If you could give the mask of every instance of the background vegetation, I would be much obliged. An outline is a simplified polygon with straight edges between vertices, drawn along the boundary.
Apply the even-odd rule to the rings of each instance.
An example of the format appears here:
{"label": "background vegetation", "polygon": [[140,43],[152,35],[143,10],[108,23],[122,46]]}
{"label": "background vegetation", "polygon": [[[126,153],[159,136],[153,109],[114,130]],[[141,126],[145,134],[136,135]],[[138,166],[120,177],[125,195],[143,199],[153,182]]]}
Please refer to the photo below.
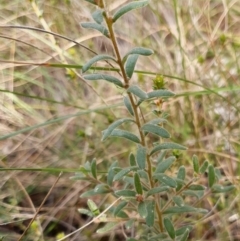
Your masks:
{"label": "background vegetation", "polygon": [[[28,230],[28,240],[56,240],[89,222],[88,218],[78,213],[77,208],[86,207],[86,199],[80,199],[79,195],[88,189],[87,183],[70,180],[77,168],[95,157],[103,170],[107,168],[112,160],[126,161],[132,147],[125,140],[111,139],[101,144],[101,130],[125,113],[121,100],[122,92],[113,85],[102,82],[87,83],[81,76],[81,65],[94,56],[94,52],[111,54],[113,50],[108,41],[97,32],[82,29],[79,23],[89,21],[93,6],[84,1],[75,0],[23,1],[16,0],[10,1],[0,0],[0,47],[1,51],[0,100],[0,163],[1,167],[0,232],[2,236],[7,235],[5,240],[18,240],[37,210],[39,214]],[[229,178],[238,188],[235,192],[205,199],[205,208],[211,210],[211,215],[199,223],[190,240],[240,240],[239,225],[239,173],[240,133],[239,129],[240,99],[239,75],[240,35],[239,23],[240,19],[240,1],[197,0],[199,1],[152,0],[148,7],[124,16],[115,26],[122,55],[135,46],[143,46],[153,49],[155,54],[149,58],[140,58],[133,81],[146,90],[152,90],[152,81],[157,75],[163,75],[168,89],[174,91],[177,95],[161,107],[153,103],[145,106],[148,111],[161,108],[169,112],[169,120],[173,140],[188,147],[188,151],[179,154],[179,163],[191,166],[191,157],[193,153],[198,154],[200,162],[206,160],[218,164],[220,172]],[[104,236],[94,232],[101,224],[95,223],[68,240],[121,240],[122,229]],[[109,196],[97,197],[93,200],[102,208],[114,201]],[[113,1],[107,0],[107,5],[110,11],[129,1],[123,0]],[[111,67],[104,62],[96,65],[111,71]],[[46,31],[54,32],[58,35],[48,35]],[[62,35],[76,42],[63,39]]]}

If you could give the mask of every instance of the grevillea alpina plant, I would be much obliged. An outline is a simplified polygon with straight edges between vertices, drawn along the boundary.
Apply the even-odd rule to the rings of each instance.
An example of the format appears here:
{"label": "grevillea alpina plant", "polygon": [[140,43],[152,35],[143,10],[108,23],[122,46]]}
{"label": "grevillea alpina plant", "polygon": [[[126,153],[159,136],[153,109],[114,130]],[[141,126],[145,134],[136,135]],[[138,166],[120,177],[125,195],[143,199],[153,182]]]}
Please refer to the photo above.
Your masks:
{"label": "grevillea alpina plant", "polygon": [[[84,164],[72,179],[87,181],[94,185],[93,189],[88,190],[81,195],[82,198],[90,198],[95,195],[112,195],[115,201],[102,212],[91,198],[87,202],[89,209],[78,209],[81,213],[91,216],[96,221],[106,223],[96,231],[102,233],[121,227],[127,241],[142,240],[160,240],[164,241],[171,240],[183,241],[188,239],[190,232],[194,227],[199,216],[208,214],[208,210],[201,208],[201,202],[208,194],[226,192],[233,189],[233,185],[222,186],[216,183],[219,179],[219,172],[206,160],[201,166],[196,155],[192,157],[192,170],[191,174],[186,175],[186,167],[178,165],[178,170],[173,172],[170,167],[177,161],[176,155],[171,155],[178,150],[185,150],[185,146],[165,140],[170,138],[170,133],[163,127],[167,124],[166,115],[160,110],[153,110],[156,118],[146,121],[142,116],[141,105],[147,101],[154,101],[160,106],[163,101],[175,95],[165,88],[163,78],[158,75],[153,81],[153,90],[147,93],[137,85],[131,83],[137,61],[139,56],[149,56],[154,53],[150,48],[136,47],[130,50],[125,56],[121,56],[113,25],[124,15],[135,9],[145,7],[149,1],[133,1],[121,7],[112,14],[107,11],[103,0],[86,0],[97,8],[92,14],[93,22],[81,23],[81,27],[98,31],[110,41],[114,50],[114,56],[103,54],[97,55],[88,61],[82,68],[83,77],[88,81],[99,80],[107,81],[122,89],[123,93],[123,103],[126,109],[127,116],[112,122],[102,133],[102,141],[114,137],[124,138],[136,144],[135,153],[129,153],[129,159],[125,167],[120,166],[117,160],[111,163],[107,171],[99,171],[97,167],[97,158]],[[87,74],[88,70],[98,61],[113,62],[114,66],[118,68],[119,77],[114,76],[100,72]],[[128,131],[121,127],[123,123],[130,123],[136,127],[134,132]],[[208,180],[205,185],[199,184],[199,179],[207,174]],[[160,138],[157,143],[151,143],[151,134]],[[191,215],[191,219],[187,218],[186,214]]]}

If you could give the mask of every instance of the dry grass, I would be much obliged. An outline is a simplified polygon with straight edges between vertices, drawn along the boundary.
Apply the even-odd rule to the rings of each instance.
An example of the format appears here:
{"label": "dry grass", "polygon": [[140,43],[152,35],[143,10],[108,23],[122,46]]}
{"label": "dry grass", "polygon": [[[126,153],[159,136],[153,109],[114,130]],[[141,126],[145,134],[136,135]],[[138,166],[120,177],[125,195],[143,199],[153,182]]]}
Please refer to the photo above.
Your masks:
{"label": "dry grass", "polygon": [[[26,171],[1,171],[0,235],[6,235],[6,240],[17,240],[26,227],[57,178],[57,168],[61,168],[63,173],[30,229],[27,240],[55,240],[59,232],[70,233],[88,221],[77,212],[77,208],[85,206],[85,200],[79,199],[79,194],[87,188],[86,184],[70,181],[71,171],[95,156],[104,169],[113,157],[123,161],[129,152],[128,142],[100,142],[101,132],[106,126],[123,113],[120,90],[111,85],[99,82],[95,83],[88,83],[83,80],[79,69],[54,68],[38,65],[39,63],[82,64],[95,55],[81,45],[83,45],[98,53],[112,53],[111,45],[98,33],[81,29],[79,23],[91,20],[91,6],[82,0],[14,1],[1,0],[0,9],[0,72],[0,164],[2,168],[26,168]],[[240,52],[240,2],[236,0],[162,1],[152,0],[149,7],[133,12],[125,17],[116,24],[116,30],[123,55],[132,46],[143,46],[151,48],[156,52],[152,58],[140,59],[137,69],[165,75],[168,87],[177,93],[177,97],[163,106],[170,114],[170,120],[173,137],[177,142],[189,147],[187,154],[182,157],[182,162],[188,164],[192,153],[198,154],[201,161],[207,159],[218,164],[223,175],[227,176],[237,187],[237,192],[205,200],[206,207],[212,210],[211,215],[200,223],[191,240],[240,240],[239,225],[240,220],[229,222],[229,218],[240,213],[239,178],[240,128],[239,124],[240,110],[239,66]],[[96,234],[91,235],[96,230],[97,224],[68,240],[118,240],[112,234],[104,239]],[[136,74],[133,80],[147,90],[151,89],[153,76],[148,74]],[[29,29],[13,28],[9,25],[26,26],[50,31],[77,41],[79,45],[56,36]],[[114,10],[128,0],[109,1],[109,10]],[[52,168],[53,174],[48,170],[33,171],[32,168]],[[100,204],[112,202],[108,196],[106,200],[96,199]],[[149,113],[153,106],[145,106]]]}

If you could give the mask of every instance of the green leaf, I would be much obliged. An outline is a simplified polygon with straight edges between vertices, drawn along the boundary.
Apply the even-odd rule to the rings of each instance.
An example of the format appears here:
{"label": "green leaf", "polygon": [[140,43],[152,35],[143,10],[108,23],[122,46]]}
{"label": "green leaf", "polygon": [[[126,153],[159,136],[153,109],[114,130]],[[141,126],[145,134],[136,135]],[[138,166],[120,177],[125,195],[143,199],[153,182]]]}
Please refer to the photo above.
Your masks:
{"label": "green leaf", "polygon": [[199,172],[199,164],[198,157],[195,155],[193,155],[192,160],[193,164],[193,168],[196,173],[198,174]]}
{"label": "green leaf", "polygon": [[183,235],[179,241],[187,241],[188,237],[190,232],[189,229],[186,229],[186,230]]}
{"label": "green leaf", "polygon": [[204,191],[206,189],[205,186],[194,184],[190,185],[188,188],[189,190],[198,191]]}
{"label": "green leaf", "polygon": [[89,180],[89,177],[84,174],[85,173],[79,172],[77,173],[75,173],[75,175],[69,178],[72,180]]}
{"label": "green leaf", "polygon": [[92,175],[96,180],[97,178],[97,172],[96,163],[96,159],[94,158],[91,163],[91,171]]}
{"label": "green leaf", "polygon": [[170,135],[168,131],[161,127],[157,125],[151,124],[144,124],[141,129],[146,132],[149,132],[158,136],[165,138],[170,138]]}
{"label": "green leaf", "polygon": [[107,223],[104,227],[97,230],[96,232],[100,234],[106,233],[107,232],[111,230],[116,227],[119,223],[120,222],[111,222]]}
{"label": "green leaf", "polygon": [[[177,179],[182,180],[184,181],[186,173],[186,170],[184,166],[181,166],[178,171],[177,178]],[[177,186],[176,191],[178,191],[182,188],[183,184],[182,184],[178,182],[177,181]]]}
{"label": "green leaf", "polygon": [[181,166],[178,171],[177,178],[181,180],[184,180],[185,179],[186,171],[185,166]]}
{"label": "green leaf", "polygon": [[131,227],[134,225],[135,219],[131,219],[129,220],[125,223],[126,230],[127,229],[133,228]]}
{"label": "green leaf", "polygon": [[127,4],[122,7],[115,12],[113,16],[113,22],[116,22],[121,16],[130,11],[138,8],[141,8],[147,5],[148,3],[148,1],[147,0],[145,1],[135,1]]}
{"label": "green leaf", "polygon": [[126,212],[125,212],[121,210],[117,215],[117,217],[125,219],[128,219],[129,217]]}
{"label": "green leaf", "polygon": [[115,217],[116,215],[117,217],[117,214],[129,203],[125,201],[121,201],[121,203],[115,208],[113,213]]}
{"label": "green leaf", "polygon": [[98,4],[94,1],[96,0],[84,0],[95,5],[96,5]]}
{"label": "green leaf", "polygon": [[164,226],[167,232],[171,238],[171,239],[175,239],[175,232],[174,227],[172,223],[169,218],[164,218],[164,221],[163,219]]}
{"label": "green leaf", "polygon": [[136,174],[135,172],[134,177],[134,184],[136,192],[141,195],[143,194],[142,184],[141,183],[140,178],[137,172]]}
{"label": "green leaf", "polygon": [[80,197],[83,198],[90,197],[96,195],[109,193],[111,191],[106,184],[98,184],[95,188],[87,191],[83,193],[82,193]]}
{"label": "green leaf", "polygon": [[103,74],[87,74],[89,75],[84,75],[83,78],[87,80],[93,80],[93,81],[97,80],[101,80],[101,79],[106,81],[110,83],[112,83],[120,87],[123,87],[123,85],[121,81],[117,78],[109,75]]}
{"label": "green leaf", "polygon": [[191,231],[193,228],[192,226],[186,226],[182,227],[176,230],[175,232],[176,236],[178,236],[183,235],[186,231],[187,230]]}
{"label": "green leaf", "polygon": [[139,177],[144,179],[148,181],[149,180],[148,177],[148,173],[144,170],[137,170],[137,172],[139,175]]}
{"label": "green leaf", "polygon": [[146,218],[147,216],[147,212],[146,203],[144,202],[140,202],[138,205],[138,211],[139,215],[143,218]]}
{"label": "green leaf", "polygon": [[96,23],[101,24],[103,21],[104,20],[103,15],[103,10],[101,9],[97,9],[96,11],[92,13],[92,16]]}
{"label": "green leaf", "polygon": [[134,115],[134,114],[130,100],[128,96],[124,96],[123,100],[126,107],[129,112],[133,117]]}
{"label": "green leaf", "polygon": [[154,174],[153,177],[170,187],[175,188],[177,185],[176,181],[172,178],[166,175],[161,173],[156,173],[158,174]]}
{"label": "green leaf", "polygon": [[184,206],[178,207],[180,206],[174,206],[169,208],[164,211],[163,210],[163,214],[171,214],[188,213],[201,213],[205,214],[208,213],[208,210],[199,208],[195,208],[190,206]]}
{"label": "green leaf", "polygon": [[135,157],[133,153],[130,153],[129,160],[130,166],[136,166],[137,165],[136,162]]}
{"label": "green leaf", "polygon": [[121,125],[126,122],[136,122],[132,119],[128,118],[122,118],[124,119],[120,119],[114,122],[110,125],[109,125],[107,129],[102,132],[103,134],[102,138],[101,140],[103,141],[107,139],[107,137],[109,137],[114,129],[120,125]]}
{"label": "green leaf", "polygon": [[148,98],[148,96],[146,92],[141,89],[136,85],[132,85],[127,89],[127,93],[128,92],[134,93],[133,94],[141,99],[143,99],[143,100]]}
{"label": "green leaf", "polygon": [[167,123],[168,121],[166,119],[162,118],[156,118],[152,120],[151,120],[145,124],[150,124],[157,125],[163,123]]}
{"label": "green leaf", "polygon": [[146,163],[146,148],[140,145],[138,145],[136,156],[136,160],[138,165],[140,169],[145,169]]}
{"label": "green leaf", "polygon": [[136,166],[132,166],[134,167],[128,167],[124,169],[119,172],[114,176],[113,181],[117,181],[124,177],[125,176],[130,172],[134,170],[136,170],[139,168]]}
{"label": "green leaf", "polygon": [[135,54],[146,56],[149,56],[153,54],[155,52],[151,49],[142,47],[136,47],[132,49],[124,56],[125,59],[128,55]]}
{"label": "green leaf", "polygon": [[147,216],[145,220],[146,220],[146,224],[150,227],[153,227],[154,223],[155,210],[155,206],[154,201],[152,201],[148,203],[146,207],[147,209]]}
{"label": "green leaf", "polygon": [[90,211],[86,209],[80,208],[78,210],[79,213],[86,215],[90,217],[94,217],[95,215]]}
{"label": "green leaf", "polygon": [[90,210],[94,215],[94,216],[98,216],[100,213],[100,212],[97,206],[94,201],[93,201],[90,199],[88,199],[87,204]]}
{"label": "green leaf", "polygon": [[184,193],[183,194],[186,196],[194,196],[199,199],[203,197],[204,193],[204,191],[196,191],[190,190],[186,190],[182,192]]}
{"label": "green leaf", "polygon": [[115,172],[113,168],[117,166],[118,164],[118,162],[116,161],[113,163],[112,163],[108,170],[107,179],[107,183],[111,188],[113,181],[113,179],[115,175]]}
{"label": "green leaf", "polygon": [[164,89],[159,89],[161,90],[155,90],[148,93],[148,99],[154,98],[158,98],[169,97],[175,96],[176,95],[172,92]]}
{"label": "green leaf", "polygon": [[202,166],[200,168],[200,172],[201,174],[205,173],[205,172],[207,169],[209,164],[207,160],[202,164]]}
{"label": "green leaf", "polygon": [[162,240],[164,241],[166,237],[167,239],[168,235],[166,233],[162,233],[151,237],[146,240],[151,241],[161,241],[159,240],[163,241]]}
{"label": "green leaf", "polygon": [[175,204],[180,207],[184,206],[184,202],[181,196],[174,196],[172,199]]}
{"label": "green leaf", "polygon": [[164,158],[166,155],[167,151],[166,150],[162,150],[157,158],[156,162],[158,163],[162,162]]}
{"label": "green leaf", "polygon": [[158,145],[154,147],[150,153],[150,155],[152,155],[161,150],[167,149],[176,150],[186,150],[187,148],[183,146],[176,143],[165,142],[167,143],[163,143]]}
{"label": "green leaf", "polygon": [[114,193],[118,196],[129,197],[136,197],[136,193],[137,194],[135,191],[127,189],[122,189],[124,190],[119,190]]}
{"label": "green leaf", "polygon": [[208,179],[209,187],[211,188],[215,182],[215,174],[214,167],[210,164],[208,167]]}
{"label": "green leaf", "polygon": [[235,189],[236,187],[234,185],[224,186],[216,184],[212,186],[212,192],[215,193],[223,193],[231,191]]}
{"label": "green leaf", "polygon": [[158,164],[156,168],[155,173],[164,173],[167,169],[171,168],[170,167],[176,159],[176,157],[175,156],[171,156],[169,157],[163,161]]}
{"label": "green leaf", "polygon": [[127,238],[127,240],[125,241],[139,241],[133,238]]}
{"label": "green leaf", "polygon": [[81,23],[81,25],[83,28],[90,29],[94,29],[100,32],[105,36],[109,38],[109,33],[106,27],[104,27],[104,26],[97,23],[85,22],[87,23]]}
{"label": "green leaf", "polygon": [[125,64],[125,71],[128,78],[131,79],[132,76],[135,68],[136,63],[138,59],[138,57],[139,55],[134,54],[129,56],[128,56],[127,60]]}
{"label": "green leaf", "polygon": [[[82,66],[82,73],[86,72],[93,64],[101,60],[109,60],[109,59],[114,61],[116,62],[115,58],[109,55],[98,55],[89,60],[86,64]],[[101,74],[95,74],[91,75],[87,75],[83,77],[85,78],[87,77],[91,80],[95,80],[102,79],[101,76]],[[91,79],[92,76],[93,79]],[[102,76],[104,76],[103,74]],[[107,76],[106,74],[105,76]]]}
{"label": "green leaf", "polygon": [[148,196],[156,194],[170,190],[169,189],[169,187],[167,186],[158,186],[160,187],[156,187],[151,189],[147,192],[146,197],[148,197]]}
{"label": "green leaf", "polygon": [[118,129],[114,129],[111,133],[110,137],[111,136],[119,137],[127,139],[136,143],[140,143],[140,142],[139,138],[135,135],[127,131]]}

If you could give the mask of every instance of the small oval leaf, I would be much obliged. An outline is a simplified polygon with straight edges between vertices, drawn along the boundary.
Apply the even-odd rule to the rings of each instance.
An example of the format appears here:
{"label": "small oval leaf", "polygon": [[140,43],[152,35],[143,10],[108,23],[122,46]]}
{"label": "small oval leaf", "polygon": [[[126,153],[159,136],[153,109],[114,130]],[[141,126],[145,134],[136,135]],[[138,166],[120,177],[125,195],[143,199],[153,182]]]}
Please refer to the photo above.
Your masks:
{"label": "small oval leaf", "polygon": [[122,118],[124,119],[120,119],[114,122],[110,125],[109,125],[107,129],[102,132],[103,134],[102,138],[101,140],[103,141],[109,137],[113,130],[117,127],[121,125],[126,122],[136,122],[132,119],[128,118]]}
{"label": "small oval leaf", "polygon": [[175,156],[171,156],[169,157],[163,161],[158,164],[156,168],[155,173],[164,173],[167,169],[171,168],[170,167],[176,159],[176,157]]}
{"label": "small oval leaf", "polygon": [[91,163],[91,171],[92,175],[96,180],[97,178],[97,172],[96,163],[96,159],[94,158]]}
{"label": "small oval leaf", "polygon": [[84,0],[95,5],[96,5],[98,4],[94,1],[96,0]]}
{"label": "small oval leaf", "polygon": [[[101,60],[112,60],[116,62],[115,58],[109,55],[98,55],[89,60],[86,64],[82,66],[82,73],[86,72],[93,64]],[[94,78],[96,78],[99,76],[96,76],[96,73],[95,75],[86,75],[85,78],[87,77],[90,78],[89,76],[93,76],[92,78],[96,77]],[[98,74],[97,74],[98,75],[99,75],[100,78],[101,74]],[[93,79],[95,80],[97,79]]]}
{"label": "small oval leaf", "polygon": [[134,115],[134,114],[130,100],[128,96],[124,96],[123,100],[126,107],[129,112],[133,117]]}
{"label": "small oval leaf", "polygon": [[142,184],[141,183],[140,178],[137,172],[136,174],[135,172],[134,177],[134,184],[136,192],[141,195],[143,194]]}
{"label": "small oval leaf", "polygon": [[161,173],[158,173],[153,175],[154,177],[155,178],[161,182],[165,184],[170,187],[175,188],[177,185],[176,181],[172,178],[166,175]]}
{"label": "small oval leaf", "polygon": [[146,92],[141,89],[137,86],[135,85],[130,86],[127,90],[127,92],[129,92],[133,93],[133,94],[141,99],[143,99],[143,100],[148,98],[148,96]]}
{"label": "small oval leaf", "polygon": [[180,207],[184,206],[184,202],[181,196],[174,196],[172,199],[175,204]]}
{"label": "small oval leaf", "polygon": [[164,221],[163,219],[164,226],[167,232],[171,238],[171,239],[175,239],[175,232],[174,227],[172,223],[169,218],[164,218]]}
{"label": "small oval leaf", "polygon": [[135,197],[137,193],[135,191],[127,189],[122,189],[124,190],[119,190],[114,193],[118,196],[129,197]]}
{"label": "small oval leaf", "polygon": [[155,52],[151,49],[142,47],[136,47],[132,49],[124,56],[123,60],[124,59],[129,55],[134,54],[136,54],[145,56],[149,56],[153,54]]}
{"label": "small oval leaf", "polygon": [[135,166],[136,167],[129,167],[124,169],[119,172],[114,176],[113,181],[117,181],[124,177],[125,176],[130,172],[134,170],[136,170],[139,168]]}
{"label": "small oval leaf", "polygon": [[92,13],[92,16],[96,23],[101,24],[103,21],[104,20],[103,15],[103,10],[101,9],[97,9],[96,11]]}
{"label": "small oval leaf", "polygon": [[127,229],[133,228],[131,227],[134,225],[135,219],[131,219],[129,220],[125,223],[126,230]]}
{"label": "small oval leaf", "polygon": [[184,206],[178,207],[180,206],[174,206],[169,208],[164,211],[163,210],[163,214],[171,214],[188,213],[201,213],[205,214],[208,213],[208,210],[199,208],[195,208],[190,206]]}
{"label": "small oval leaf", "polygon": [[158,145],[154,147],[150,153],[150,155],[152,155],[161,150],[167,149],[176,150],[186,150],[187,148],[183,146],[176,143],[166,142],[167,143],[163,143]]}
{"label": "small oval leaf", "polygon": [[187,229],[186,230],[179,241],[187,241],[190,231],[191,230]]}
{"label": "small oval leaf", "polygon": [[94,201],[93,201],[90,199],[88,199],[87,204],[90,210],[94,215],[95,216],[99,215],[100,213],[100,212],[97,206]]}
{"label": "small oval leaf", "polygon": [[167,186],[158,186],[160,187],[156,187],[151,189],[147,192],[146,197],[148,197],[148,196],[156,194],[170,190],[169,189],[169,187]]}
{"label": "small oval leaf", "polygon": [[81,25],[83,28],[90,29],[94,29],[102,33],[104,36],[109,37],[109,33],[107,29],[107,28],[100,24],[96,23],[87,22],[85,23],[81,23]]}
{"label": "small oval leaf", "polygon": [[108,223],[104,226],[104,227],[97,230],[96,232],[100,234],[106,233],[107,232],[111,230],[119,224],[119,222],[110,222]]}
{"label": "small oval leaf", "polygon": [[146,148],[140,145],[138,145],[136,156],[136,160],[138,165],[140,169],[145,169],[146,163]]}
{"label": "small oval leaf", "polygon": [[198,157],[195,155],[193,155],[192,160],[193,164],[193,168],[196,173],[198,174],[199,172],[199,164]]}
{"label": "small oval leaf", "polygon": [[[186,170],[184,166],[181,166],[178,171],[177,178],[179,180],[180,180],[184,181],[186,173]],[[182,188],[183,184],[179,182],[177,182],[177,186],[176,191],[178,191]]]}
{"label": "small oval leaf", "polygon": [[161,127],[157,125],[151,124],[144,124],[141,129],[146,132],[149,132],[158,136],[165,138],[170,138],[170,135],[168,131]]}
{"label": "small oval leaf", "polygon": [[139,215],[143,218],[146,218],[147,216],[147,212],[146,203],[144,202],[140,202],[138,205],[138,211]]}
{"label": "small oval leaf", "polygon": [[158,98],[169,97],[175,96],[176,95],[172,92],[164,89],[159,89],[161,90],[155,90],[148,93],[148,99],[154,98]]}
{"label": "small oval leaf", "polygon": [[209,164],[207,160],[202,164],[202,166],[200,168],[200,172],[201,174],[205,173],[207,169]]}
{"label": "small oval leaf", "polygon": [[115,217],[116,215],[117,217],[117,214],[129,203],[125,201],[121,201],[121,203],[115,208],[113,213]]}
{"label": "small oval leaf", "polygon": [[146,207],[147,209],[147,216],[145,220],[146,220],[146,224],[150,227],[152,227],[154,224],[155,210],[155,206],[154,201],[152,201],[148,203]]}
{"label": "small oval leaf", "polygon": [[186,230],[190,231],[194,228],[193,227],[189,225],[190,226],[185,226],[180,228],[175,231],[176,236],[178,236],[183,235],[186,231]]}
{"label": "small oval leaf", "polygon": [[216,184],[212,186],[212,192],[215,193],[223,193],[231,191],[235,189],[236,187],[234,185],[224,186]]}
{"label": "small oval leaf", "polygon": [[134,54],[129,56],[128,56],[127,60],[125,64],[125,68],[124,66],[126,74],[129,79],[132,77],[135,67],[139,55]]}
{"label": "small oval leaf", "polygon": [[133,153],[130,153],[129,160],[130,167],[131,166],[136,166],[137,165],[136,162],[135,157]]}
{"label": "small oval leaf", "polygon": [[84,75],[83,78],[87,80],[94,80],[92,81],[99,80],[104,80],[110,83],[112,83],[120,87],[123,87],[123,85],[121,81],[115,77],[109,75],[103,74],[87,74],[89,75]]}
{"label": "small oval leaf", "polygon": [[121,16],[130,11],[138,8],[141,8],[147,5],[148,3],[148,1],[146,0],[144,1],[135,1],[127,4],[122,7],[115,12],[113,16],[113,22],[116,22]]}
{"label": "small oval leaf", "polygon": [[203,191],[207,188],[201,185],[195,184],[193,184],[188,187],[189,190],[198,191]]}
{"label": "small oval leaf", "polygon": [[140,143],[140,142],[139,138],[135,135],[127,131],[118,129],[114,129],[111,133],[110,136],[114,136],[123,138],[127,139],[136,143]]}
{"label": "small oval leaf", "polygon": [[209,187],[211,188],[215,182],[215,174],[214,167],[211,165],[209,165],[208,168],[208,179]]}
{"label": "small oval leaf", "polygon": [[113,168],[117,166],[118,164],[118,162],[116,161],[113,163],[112,163],[108,170],[107,179],[107,183],[111,188],[113,181],[113,179],[115,175],[115,172]]}

